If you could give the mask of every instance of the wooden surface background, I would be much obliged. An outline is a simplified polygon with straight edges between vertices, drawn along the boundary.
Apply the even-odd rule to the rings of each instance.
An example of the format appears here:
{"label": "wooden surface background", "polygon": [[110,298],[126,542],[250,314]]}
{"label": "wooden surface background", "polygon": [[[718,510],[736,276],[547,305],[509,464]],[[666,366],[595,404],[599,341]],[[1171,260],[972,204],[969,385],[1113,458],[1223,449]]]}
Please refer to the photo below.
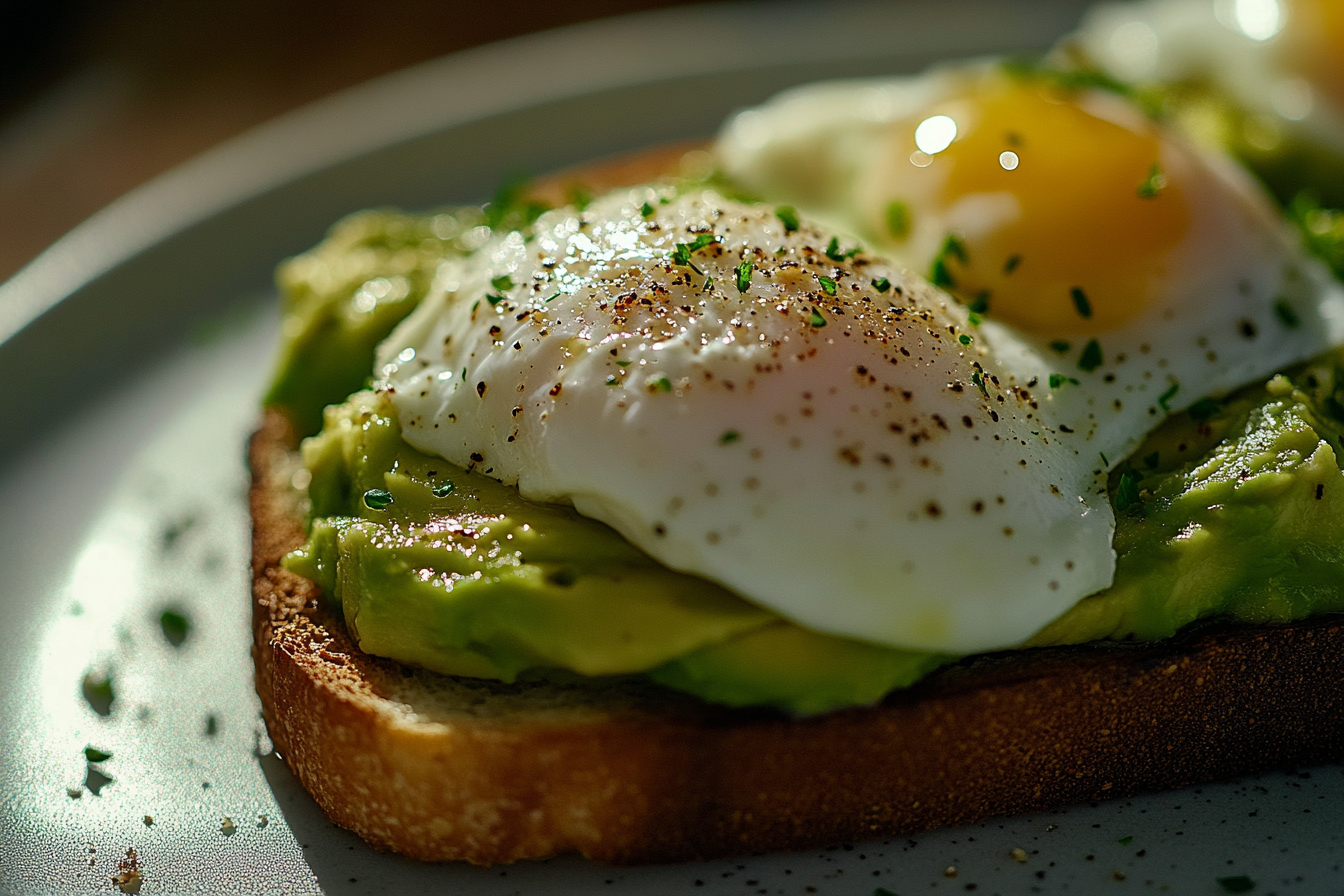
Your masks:
{"label": "wooden surface background", "polygon": [[369,78],[457,50],[529,32],[627,12],[676,5],[686,0],[588,0],[475,3],[416,0],[380,3],[347,0],[35,0],[0,0],[0,281],[5,280],[65,232],[121,194],[212,145],[297,106]]}

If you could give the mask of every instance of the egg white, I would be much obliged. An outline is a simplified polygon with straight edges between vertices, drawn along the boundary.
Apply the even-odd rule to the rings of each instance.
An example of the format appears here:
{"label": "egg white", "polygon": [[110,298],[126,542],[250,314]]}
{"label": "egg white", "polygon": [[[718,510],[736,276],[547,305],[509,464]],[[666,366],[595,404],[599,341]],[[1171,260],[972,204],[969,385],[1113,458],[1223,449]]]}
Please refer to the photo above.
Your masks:
{"label": "egg white", "polygon": [[[519,487],[527,498],[572,502],[669,566],[703,575],[812,629],[903,647],[957,653],[1019,643],[1082,596],[1106,586],[1113,572],[1112,517],[1095,455],[1082,433],[1064,434],[1047,389],[1009,368],[1039,366],[1034,349],[1006,332],[976,331],[959,305],[905,270],[864,254],[838,261],[825,255],[832,233],[805,226],[792,234],[770,209],[732,202],[707,190],[676,197],[647,188],[602,197],[581,214],[570,208],[543,216],[531,243],[514,234],[497,236],[472,258],[445,263],[435,291],[379,350],[383,373],[410,444]],[[715,242],[676,264],[677,243],[692,245],[700,233],[718,237]],[[739,292],[736,271],[744,258],[752,263],[750,282]],[[836,281],[832,297],[820,277]]]}

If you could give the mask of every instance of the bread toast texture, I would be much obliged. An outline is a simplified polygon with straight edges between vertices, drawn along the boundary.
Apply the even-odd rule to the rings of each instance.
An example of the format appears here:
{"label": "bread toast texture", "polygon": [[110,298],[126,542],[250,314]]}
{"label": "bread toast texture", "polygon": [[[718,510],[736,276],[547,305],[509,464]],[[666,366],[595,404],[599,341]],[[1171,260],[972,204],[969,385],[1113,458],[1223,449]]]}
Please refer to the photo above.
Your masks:
{"label": "bread toast texture", "polygon": [[290,767],[331,819],[380,848],[422,859],[498,863],[575,851],[608,863],[639,863],[795,849],[870,839],[1335,758],[1344,755],[1344,621],[1338,615],[1281,626],[1210,626],[1169,641],[1040,649],[969,658],[873,706],[795,720],[769,710],[728,710],[628,677],[582,685],[516,684],[444,676],[363,654],[320,600],[316,585],[280,567],[282,555],[303,543],[302,493],[291,484],[298,465],[293,432],[284,416],[271,409],[250,444],[256,682],[271,737]]}

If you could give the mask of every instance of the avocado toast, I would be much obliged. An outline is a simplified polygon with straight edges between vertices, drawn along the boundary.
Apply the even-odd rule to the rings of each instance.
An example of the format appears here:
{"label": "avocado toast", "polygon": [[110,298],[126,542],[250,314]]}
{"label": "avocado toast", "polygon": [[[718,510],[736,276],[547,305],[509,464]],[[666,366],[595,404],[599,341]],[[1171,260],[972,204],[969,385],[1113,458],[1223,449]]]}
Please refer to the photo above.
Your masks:
{"label": "avocado toast", "polygon": [[[1335,618],[1260,626],[1208,623],[1160,643],[1104,642],[978,656],[945,666],[877,704],[800,719],[765,707],[728,708],[653,684],[639,675],[525,677],[512,682],[440,674],[364,653],[352,641],[341,613],[306,579],[282,565],[282,557],[304,545],[309,473],[301,464],[293,418],[273,406],[251,447],[255,648],[258,685],[270,733],[293,770],[330,816],[377,846],[424,859],[493,863],[573,851],[604,861],[640,862],[797,848],[874,837],[1223,777],[1262,768],[1323,760],[1344,749],[1343,625]],[[669,164],[667,153],[626,169],[632,182],[646,179]],[[1115,625],[1103,603],[1091,624]]]}

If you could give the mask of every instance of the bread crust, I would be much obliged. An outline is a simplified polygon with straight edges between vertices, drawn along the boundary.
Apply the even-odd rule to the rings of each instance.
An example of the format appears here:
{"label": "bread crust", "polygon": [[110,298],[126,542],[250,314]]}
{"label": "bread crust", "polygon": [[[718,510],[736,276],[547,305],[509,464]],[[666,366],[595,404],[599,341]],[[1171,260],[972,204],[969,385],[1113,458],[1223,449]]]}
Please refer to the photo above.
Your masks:
{"label": "bread crust", "polygon": [[659,862],[794,849],[877,838],[1223,778],[1275,767],[1310,764],[1344,756],[1344,623],[1337,615],[1281,626],[1219,626],[1156,644],[1110,644],[1033,650],[975,658],[947,668],[878,705],[793,721],[769,710],[729,710],[628,679],[585,686],[510,685],[437,675],[364,654],[351,642],[339,617],[326,611],[315,584],[280,567],[280,558],[304,541],[301,511],[290,479],[296,467],[293,433],[283,415],[269,410],[250,445],[256,682],[269,732],[278,750],[329,817],[377,847],[420,859],[499,863],[574,851],[612,863]]}
{"label": "bread crust", "polygon": [[[250,443],[254,646],[257,688],[272,741],[330,819],[380,848],[420,859],[498,863],[570,852],[613,863],[659,862],[804,848],[908,833],[1344,756],[1344,620],[1336,615],[1282,626],[1207,627],[1158,644],[1107,644],[1013,652],[964,660],[873,706],[794,721],[770,710],[729,710],[634,679],[597,681],[588,686],[502,683],[437,675],[364,654],[351,642],[341,618],[327,610],[315,584],[280,567],[280,558],[304,542],[302,494],[291,483],[298,466],[295,434],[283,414],[271,408]],[[573,182],[596,192],[674,171],[687,144],[619,159],[550,177],[533,192],[556,201]]]}

